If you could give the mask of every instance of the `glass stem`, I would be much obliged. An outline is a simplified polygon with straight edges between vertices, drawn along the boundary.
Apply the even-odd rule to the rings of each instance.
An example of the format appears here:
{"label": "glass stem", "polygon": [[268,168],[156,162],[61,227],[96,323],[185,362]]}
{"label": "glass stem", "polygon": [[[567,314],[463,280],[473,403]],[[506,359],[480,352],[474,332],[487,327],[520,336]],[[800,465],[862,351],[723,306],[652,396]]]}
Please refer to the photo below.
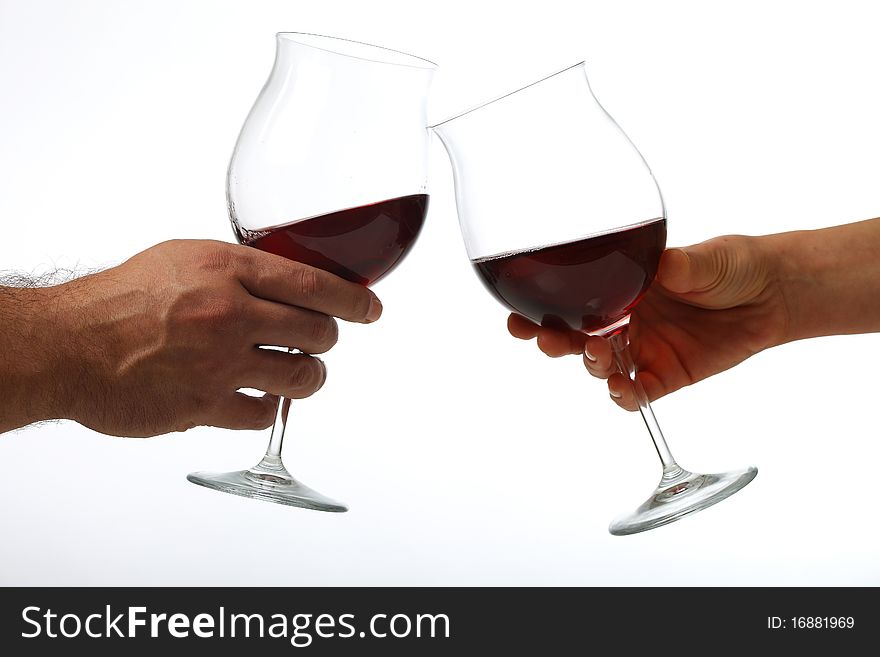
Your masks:
{"label": "glass stem", "polygon": [[[267,449],[263,458],[257,465],[250,469],[251,473],[256,475],[270,473],[276,473],[280,476],[289,476],[282,461],[281,454],[291,400],[285,397],[279,396],[274,420]],[[294,349],[288,349],[289,353],[293,353]]]}
{"label": "glass stem", "polygon": [[269,443],[261,464],[268,467],[274,466],[282,469],[281,452],[291,400],[285,397],[279,397],[274,424],[273,425]]}
{"label": "glass stem", "polygon": [[268,447],[265,454],[260,462],[248,470],[249,475],[258,479],[263,480],[268,476],[274,483],[278,483],[279,478],[286,479],[291,478],[284,465],[281,458],[281,452],[291,400],[284,397],[279,397],[276,414]]}
{"label": "glass stem", "polygon": [[631,355],[629,348],[628,327],[624,328],[610,337],[611,344],[616,364],[620,371],[630,379],[637,404],[642,417],[647,427],[663,467],[663,474],[661,486],[673,482],[689,474],[677,464],[666,442],[649,402],[648,397],[638,376],[637,369]]}

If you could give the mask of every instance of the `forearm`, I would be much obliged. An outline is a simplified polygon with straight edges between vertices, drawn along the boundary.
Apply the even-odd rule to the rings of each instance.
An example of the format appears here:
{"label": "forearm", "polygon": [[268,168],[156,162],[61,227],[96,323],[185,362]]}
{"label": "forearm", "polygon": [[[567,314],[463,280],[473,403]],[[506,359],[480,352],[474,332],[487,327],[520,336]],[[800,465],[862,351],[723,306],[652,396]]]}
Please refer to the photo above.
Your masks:
{"label": "forearm", "polygon": [[0,433],[38,421],[64,416],[60,393],[64,376],[52,345],[60,320],[57,314],[57,288],[24,288],[0,286]]}
{"label": "forearm", "polygon": [[767,236],[762,238],[776,265],[776,276],[787,310],[787,324],[781,342],[828,335],[865,333],[880,331],[880,218],[813,231],[800,231]]}

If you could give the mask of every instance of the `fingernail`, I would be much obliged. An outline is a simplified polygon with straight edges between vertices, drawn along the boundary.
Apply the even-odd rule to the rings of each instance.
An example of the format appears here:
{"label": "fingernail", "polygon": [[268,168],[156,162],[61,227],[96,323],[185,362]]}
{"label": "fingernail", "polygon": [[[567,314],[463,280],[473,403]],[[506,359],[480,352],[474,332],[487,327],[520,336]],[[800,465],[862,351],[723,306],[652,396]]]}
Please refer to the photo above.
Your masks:
{"label": "fingernail", "polygon": [[321,386],[323,386],[326,381],[327,377],[327,369],[326,365],[322,359],[315,357],[315,358],[321,366],[323,374],[322,380],[321,382]]}
{"label": "fingernail", "polygon": [[592,362],[597,362],[597,358],[591,354],[587,348],[585,346],[584,353],[585,357]]}
{"label": "fingernail", "polygon": [[370,306],[367,313],[366,318],[367,323],[375,322],[381,316],[383,309],[381,302],[376,295],[371,292],[371,297]]}
{"label": "fingernail", "polygon": [[622,394],[613,390],[610,390],[609,393],[612,398],[616,399],[620,399],[622,396]]}

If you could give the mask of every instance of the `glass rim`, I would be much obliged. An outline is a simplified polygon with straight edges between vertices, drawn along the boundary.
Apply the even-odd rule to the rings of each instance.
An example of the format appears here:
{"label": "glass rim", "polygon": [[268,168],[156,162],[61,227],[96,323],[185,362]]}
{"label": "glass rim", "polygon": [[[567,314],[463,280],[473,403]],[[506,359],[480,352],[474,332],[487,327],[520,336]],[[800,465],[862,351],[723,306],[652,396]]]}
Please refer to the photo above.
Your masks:
{"label": "glass rim", "polygon": [[435,129],[446,124],[463,117],[502,100],[526,90],[536,85],[567,72],[578,67],[582,67],[586,64],[586,60],[582,60],[574,64],[565,67],[530,83],[491,99],[456,114],[430,126],[429,129]]}
{"label": "glass rim", "polygon": [[[276,39],[284,39],[304,46],[358,60],[427,70],[437,69],[438,65],[430,60],[401,51],[360,41],[312,33],[300,32],[283,32],[276,32]],[[324,41],[329,43],[345,44],[348,48],[355,47],[364,50],[374,50],[389,53],[386,58],[372,57],[346,52],[342,49],[335,49],[317,44]],[[313,40],[320,40],[316,44]],[[392,60],[392,55],[397,61]]]}

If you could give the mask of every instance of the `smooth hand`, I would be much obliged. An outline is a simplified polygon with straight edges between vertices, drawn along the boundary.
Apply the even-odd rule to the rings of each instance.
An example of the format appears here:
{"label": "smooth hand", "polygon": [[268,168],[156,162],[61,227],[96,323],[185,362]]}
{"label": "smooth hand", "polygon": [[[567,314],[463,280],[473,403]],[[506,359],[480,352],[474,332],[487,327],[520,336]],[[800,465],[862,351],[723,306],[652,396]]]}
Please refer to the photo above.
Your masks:
{"label": "smooth hand", "polygon": [[[788,332],[789,314],[779,281],[775,258],[768,252],[760,238],[727,235],[690,247],[670,249],[663,253],[655,281],[633,312],[629,330],[631,352],[647,395],[653,400],[730,368],[761,351],[782,342]],[[514,313],[507,322],[510,333],[521,340],[537,337],[538,348],[551,357],[580,353],[587,369],[593,376],[607,380],[611,397],[620,406],[631,411],[638,409],[629,381],[614,365],[610,343],[603,338],[541,327]]]}

